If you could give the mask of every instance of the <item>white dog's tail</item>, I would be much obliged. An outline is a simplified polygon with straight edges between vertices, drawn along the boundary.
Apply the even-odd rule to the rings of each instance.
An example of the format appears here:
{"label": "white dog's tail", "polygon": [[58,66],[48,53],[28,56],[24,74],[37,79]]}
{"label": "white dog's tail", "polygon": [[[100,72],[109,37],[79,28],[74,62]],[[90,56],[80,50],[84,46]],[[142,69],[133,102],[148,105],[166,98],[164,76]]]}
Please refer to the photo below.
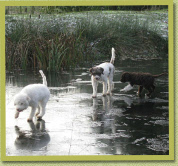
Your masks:
{"label": "white dog's tail", "polygon": [[42,70],[39,70],[40,73],[43,79],[43,84],[47,86],[46,76],[44,74]]}
{"label": "white dog's tail", "polygon": [[111,58],[110,63],[114,64],[115,58],[115,49],[113,47],[111,53],[112,51],[112,54]]}

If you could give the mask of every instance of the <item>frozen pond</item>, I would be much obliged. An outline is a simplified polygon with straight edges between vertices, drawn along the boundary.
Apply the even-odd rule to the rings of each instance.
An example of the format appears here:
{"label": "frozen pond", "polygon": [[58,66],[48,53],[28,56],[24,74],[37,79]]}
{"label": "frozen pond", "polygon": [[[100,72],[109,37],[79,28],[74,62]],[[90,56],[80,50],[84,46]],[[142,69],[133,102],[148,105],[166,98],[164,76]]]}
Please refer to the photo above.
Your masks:
{"label": "frozen pond", "polygon": [[116,70],[114,78],[115,88],[112,96],[102,97],[101,93],[102,89],[101,83],[98,90],[99,92],[97,99],[92,99],[92,89],[90,79],[90,75],[88,71],[89,67],[81,69],[77,69],[62,73],[46,73],[48,84],[51,94],[46,113],[42,121],[27,122],[27,118],[30,112],[30,108],[20,114],[19,119],[14,119],[15,109],[13,103],[13,96],[26,85],[33,83],[42,83],[41,77],[38,71],[7,71],[6,76],[6,156],[56,155],[165,155],[169,154],[169,132],[168,81],[168,76],[164,76],[156,79],[156,88],[152,97],[148,99],[144,97],[138,98],[136,94],[137,87],[127,93],[119,91],[127,85],[119,81],[122,71],[136,71],[149,72],[153,74],[159,74],[163,72],[167,72],[168,66],[167,61],[159,60],[137,60],[139,61],[126,60],[115,64]]}

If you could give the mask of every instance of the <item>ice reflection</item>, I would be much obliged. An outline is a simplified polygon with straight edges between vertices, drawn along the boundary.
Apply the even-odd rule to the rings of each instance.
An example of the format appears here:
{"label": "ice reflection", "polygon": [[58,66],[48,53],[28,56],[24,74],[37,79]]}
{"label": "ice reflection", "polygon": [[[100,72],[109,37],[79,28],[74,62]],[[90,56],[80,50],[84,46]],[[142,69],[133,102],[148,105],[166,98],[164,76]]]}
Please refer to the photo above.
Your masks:
{"label": "ice reflection", "polygon": [[35,151],[43,149],[41,148],[45,149],[47,145],[50,141],[50,137],[48,133],[45,129],[45,121],[43,120],[39,121],[37,121],[34,125],[34,122],[28,122],[29,126],[31,130],[22,130],[19,126],[15,126],[15,131],[17,136],[15,140],[15,145],[17,149],[26,150],[30,150]]}
{"label": "ice reflection", "polygon": [[[114,106],[113,104],[115,100],[113,96],[105,96],[107,97],[102,97],[100,102],[100,99],[93,99],[93,109],[92,120],[97,122],[99,123],[100,121],[101,125],[97,128],[99,128],[99,132],[93,135],[97,140],[97,148],[99,148],[102,153],[111,154],[122,154],[124,153],[123,144],[120,142],[117,141],[124,139],[122,138],[126,138],[126,139],[130,137],[128,134],[124,134],[125,130],[118,130],[117,122],[117,118],[115,117],[121,117],[123,116],[122,112],[125,111],[121,108],[116,108],[112,107]],[[96,130],[95,128],[94,131]]]}

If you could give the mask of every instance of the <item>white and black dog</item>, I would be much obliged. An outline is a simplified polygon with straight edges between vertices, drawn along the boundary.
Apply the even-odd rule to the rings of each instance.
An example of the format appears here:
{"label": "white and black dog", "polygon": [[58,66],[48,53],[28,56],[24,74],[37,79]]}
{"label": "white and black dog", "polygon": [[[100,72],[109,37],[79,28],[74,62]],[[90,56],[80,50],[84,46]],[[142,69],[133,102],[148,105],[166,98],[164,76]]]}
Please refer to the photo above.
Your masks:
{"label": "white and black dog", "polygon": [[[95,67],[90,68],[89,70],[91,74],[91,78],[93,90],[93,94],[92,97],[95,98],[97,97],[97,92],[98,82],[102,82],[103,84],[103,96],[110,95],[113,88],[114,82],[113,84],[113,80],[114,72],[115,68],[113,64],[114,64],[115,56],[115,50],[116,49],[112,48],[112,54],[110,62],[111,63],[107,62],[103,63]],[[107,88],[108,86],[108,90]]]}
{"label": "white and black dog", "polygon": [[42,117],[45,113],[45,108],[50,96],[50,92],[47,86],[47,83],[46,78],[41,69],[40,71],[39,71],[43,79],[43,84],[32,84],[25,87],[15,96],[14,104],[16,108],[15,118],[18,118],[19,114],[19,113],[28,108],[29,105],[32,108],[31,111],[29,118],[28,117],[27,121],[31,122],[35,114],[37,108],[38,108],[38,112],[36,114],[38,119],[41,119]]}

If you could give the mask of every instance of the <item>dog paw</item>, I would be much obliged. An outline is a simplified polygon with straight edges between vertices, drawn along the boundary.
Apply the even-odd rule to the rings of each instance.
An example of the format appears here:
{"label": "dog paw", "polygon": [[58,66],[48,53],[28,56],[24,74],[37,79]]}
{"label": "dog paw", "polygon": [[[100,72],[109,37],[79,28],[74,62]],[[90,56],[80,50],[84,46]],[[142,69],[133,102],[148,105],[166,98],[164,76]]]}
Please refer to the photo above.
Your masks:
{"label": "dog paw", "polygon": [[111,95],[111,93],[109,92],[107,92],[107,95]]}
{"label": "dog paw", "polygon": [[98,96],[92,95],[92,98],[96,98]]}
{"label": "dog paw", "polygon": [[106,97],[106,94],[103,94],[103,97]]}
{"label": "dog paw", "polygon": [[42,116],[37,116],[37,120],[39,121],[42,120]]}
{"label": "dog paw", "polygon": [[32,119],[27,119],[27,122],[32,122]]}

